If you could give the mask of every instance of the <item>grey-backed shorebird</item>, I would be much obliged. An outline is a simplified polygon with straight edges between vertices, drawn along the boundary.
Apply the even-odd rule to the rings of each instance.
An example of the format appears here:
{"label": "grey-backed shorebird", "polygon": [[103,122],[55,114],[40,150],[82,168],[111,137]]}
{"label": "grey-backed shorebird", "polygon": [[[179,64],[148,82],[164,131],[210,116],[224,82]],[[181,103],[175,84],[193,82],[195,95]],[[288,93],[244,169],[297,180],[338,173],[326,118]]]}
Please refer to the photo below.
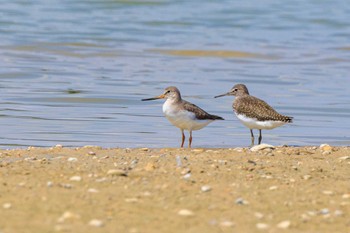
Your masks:
{"label": "grey-backed shorebird", "polygon": [[264,101],[260,99],[250,95],[247,87],[243,84],[236,84],[230,91],[226,93],[221,95],[215,96],[215,98],[225,96],[235,96],[232,107],[233,107],[234,112],[238,118],[246,127],[250,129],[251,137],[251,146],[255,145],[254,144],[254,138],[253,129],[259,129],[259,139],[258,143],[261,144],[262,138],[262,130],[268,129],[272,129],[283,125],[287,123],[291,123],[293,118],[288,116],[285,116],[280,114]]}
{"label": "grey-backed shorebird", "polygon": [[185,138],[184,130],[188,130],[190,135],[188,147],[191,148],[192,140],[192,131],[201,129],[209,124],[215,120],[224,120],[222,117],[210,114],[205,111],[199,107],[189,102],[182,99],[180,92],[176,87],[172,86],[166,88],[163,94],[152,98],[142,99],[142,101],[146,101],[160,99],[167,99],[163,105],[163,112],[168,120],[176,127],[180,128],[182,135],[181,148],[184,144]]}

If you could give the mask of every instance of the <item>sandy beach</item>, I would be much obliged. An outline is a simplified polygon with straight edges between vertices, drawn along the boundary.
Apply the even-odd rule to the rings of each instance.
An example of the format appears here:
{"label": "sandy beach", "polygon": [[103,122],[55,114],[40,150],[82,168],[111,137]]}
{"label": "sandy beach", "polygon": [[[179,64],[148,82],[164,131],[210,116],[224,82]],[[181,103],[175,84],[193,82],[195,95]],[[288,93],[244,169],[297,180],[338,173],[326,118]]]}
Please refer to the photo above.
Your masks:
{"label": "sandy beach", "polygon": [[8,150],[0,150],[0,173],[1,177],[0,202],[0,233],[35,232],[127,232],[131,233],[156,232],[350,232],[350,147],[333,147],[326,145],[322,147],[286,147],[266,148],[254,152],[246,148],[218,149],[151,149],[147,148],[131,149],[108,149],[92,146],[77,148],[66,148],[59,146],[51,148],[35,148]]}

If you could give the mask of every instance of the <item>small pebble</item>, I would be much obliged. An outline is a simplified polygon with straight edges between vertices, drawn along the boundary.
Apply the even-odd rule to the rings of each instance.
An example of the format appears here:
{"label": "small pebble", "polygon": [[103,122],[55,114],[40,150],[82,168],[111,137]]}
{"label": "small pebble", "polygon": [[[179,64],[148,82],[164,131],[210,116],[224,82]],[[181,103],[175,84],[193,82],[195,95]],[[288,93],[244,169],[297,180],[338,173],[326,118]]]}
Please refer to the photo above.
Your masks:
{"label": "small pebble", "polygon": [[144,151],[149,151],[149,148],[144,147],[146,148],[142,148],[139,150]]}
{"label": "small pebble", "polygon": [[250,203],[242,198],[237,198],[235,201],[236,204],[239,205],[247,205]]}
{"label": "small pebble", "polygon": [[60,184],[63,188],[70,189],[73,187],[71,184]]}
{"label": "small pebble", "polygon": [[103,221],[97,219],[93,219],[89,221],[88,225],[95,227],[102,227],[104,225]]}
{"label": "small pebble", "polygon": [[312,178],[311,175],[304,175],[303,178],[304,180],[308,180]]}
{"label": "small pebble", "polygon": [[69,211],[67,211],[63,213],[57,220],[58,223],[62,223],[68,220],[71,220],[80,219],[80,215],[73,213]]}
{"label": "small pebble", "polygon": [[225,227],[233,227],[235,224],[233,222],[229,221],[222,221],[221,223],[220,221],[220,226]]}
{"label": "small pebble", "polygon": [[192,216],[194,216],[194,213],[190,210],[186,209],[182,209],[178,211],[178,215],[187,217]]}
{"label": "small pebble", "polygon": [[176,161],[177,167],[181,167],[182,165],[181,157],[178,155],[176,155]]}
{"label": "small pebble", "polygon": [[191,175],[191,173],[188,173],[184,175],[183,178],[187,180],[190,179]]}
{"label": "small pebble", "polygon": [[12,206],[12,204],[10,203],[4,203],[3,206],[4,209],[10,209]]}
{"label": "small pebble", "polygon": [[290,227],[291,223],[289,220],[285,220],[287,221],[283,221],[277,224],[277,227],[282,229],[286,229]]}
{"label": "small pebble", "polygon": [[78,161],[78,159],[74,157],[70,157],[66,160],[69,162],[74,162]]}
{"label": "small pebble", "polygon": [[350,198],[350,194],[346,193],[347,194],[343,194],[342,197],[343,199],[347,199]]}
{"label": "small pebble", "polygon": [[181,173],[183,175],[188,174],[186,173],[191,173],[191,170],[188,168],[186,168],[182,170]]}
{"label": "small pebble", "polygon": [[261,145],[252,146],[254,147],[250,148],[250,151],[254,152],[266,149],[274,149],[275,147],[271,145],[267,144],[259,144]]}
{"label": "small pebble", "polygon": [[88,191],[90,193],[98,193],[99,191],[98,190],[93,188],[89,188]]}
{"label": "small pebble", "polygon": [[204,152],[204,149],[192,149],[192,152],[199,153]]}
{"label": "small pebble", "polygon": [[320,147],[321,150],[324,151],[332,151],[332,147],[330,145],[326,144],[321,144]]}
{"label": "small pebble", "polygon": [[342,216],[343,215],[343,211],[339,210],[335,210],[334,213],[335,216]]}
{"label": "small pebble", "polygon": [[275,190],[279,188],[276,186],[272,186],[268,188],[270,189],[268,190]]}
{"label": "small pebble", "polygon": [[124,170],[120,169],[111,169],[107,171],[107,174],[113,176],[127,176],[127,174]]}
{"label": "small pebble", "polygon": [[342,161],[349,160],[350,158],[350,156],[344,156],[337,158]]}
{"label": "small pebble", "polygon": [[201,191],[204,192],[208,192],[212,190],[212,189],[209,185],[205,185],[201,187]]}
{"label": "small pebble", "polygon": [[269,225],[265,223],[257,223],[256,226],[258,229],[263,230],[269,228]]}
{"label": "small pebble", "polygon": [[48,181],[47,183],[47,187],[52,187],[53,186],[53,182],[52,181]]}
{"label": "small pebble", "polygon": [[323,194],[328,195],[332,195],[335,193],[333,191],[329,190],[326,190],[322,191]]}
{"label": "small pebble", "polygon": [[70,181],[77,181],[78,182],[82,180],[83,179],[79,176],[72,176],[70,179]]}
{"label": "small pebble", "polygon": [[322,215],[326,215],[330,213],[329,209],[325,208],[319,211],[321,212],[318,212]]}
{"label": "small pebble", "polygon": [[92,151],[90,151],[89,150],[88,155],[96,155],[96,153]]}

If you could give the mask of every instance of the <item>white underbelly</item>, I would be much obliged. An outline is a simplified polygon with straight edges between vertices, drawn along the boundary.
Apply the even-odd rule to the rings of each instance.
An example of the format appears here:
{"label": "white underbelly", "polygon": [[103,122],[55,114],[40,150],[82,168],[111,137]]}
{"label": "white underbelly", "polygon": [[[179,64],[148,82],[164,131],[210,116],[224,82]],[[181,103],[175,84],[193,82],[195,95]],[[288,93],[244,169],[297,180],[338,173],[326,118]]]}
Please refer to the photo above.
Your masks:
{"label": "white underbelly", "polygon": [[167,108],[163,108],[163,111],[167,119],[175,126],[181,129],[186,130],[197,130],[201,129],[206,126],[214,120],[197,120],[194,113],[183,110],[177,111],[171,111],[173,110]]}
{"label": "white underbelly", "polygon": [[243,115],[236,114],[236,115],[241,122],[247,127],[250,129],[272,129],[283,125],[287,123],[286,122],[280,121],[270,121],[272,120],[266,121],[258,121],[257,119],[249,118]]}

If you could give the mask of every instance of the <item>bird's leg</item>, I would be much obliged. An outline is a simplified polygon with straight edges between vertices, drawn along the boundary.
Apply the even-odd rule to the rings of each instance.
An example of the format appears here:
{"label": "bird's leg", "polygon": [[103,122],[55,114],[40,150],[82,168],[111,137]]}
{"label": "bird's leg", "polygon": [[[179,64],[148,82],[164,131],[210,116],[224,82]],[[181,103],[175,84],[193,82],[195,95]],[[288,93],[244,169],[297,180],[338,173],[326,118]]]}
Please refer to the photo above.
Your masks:
{"label": "bird's leg", "polygon": [[190,129],[189,133],[190,132],[189,142],[189,146],[187,147],[191,148],[192,140],[192,132]]}
{"label": "bird's leg", "polygon": [[183,148],[184,143],[185,139],[185,136],[183,128],[182,130],[181,128],[182,138],[181,148]]}
{"label": "bird's leg", "polygon": [[251,143],[250,147],[253,147],[254,145],[254,136],[253,131],[254,130],[250,129],[251,137]]}
{"label": "bird's leg", "polygon": [[260,146],[262,139],[262,131],[263,130],[259,129],[259,141],[258,142]]}

